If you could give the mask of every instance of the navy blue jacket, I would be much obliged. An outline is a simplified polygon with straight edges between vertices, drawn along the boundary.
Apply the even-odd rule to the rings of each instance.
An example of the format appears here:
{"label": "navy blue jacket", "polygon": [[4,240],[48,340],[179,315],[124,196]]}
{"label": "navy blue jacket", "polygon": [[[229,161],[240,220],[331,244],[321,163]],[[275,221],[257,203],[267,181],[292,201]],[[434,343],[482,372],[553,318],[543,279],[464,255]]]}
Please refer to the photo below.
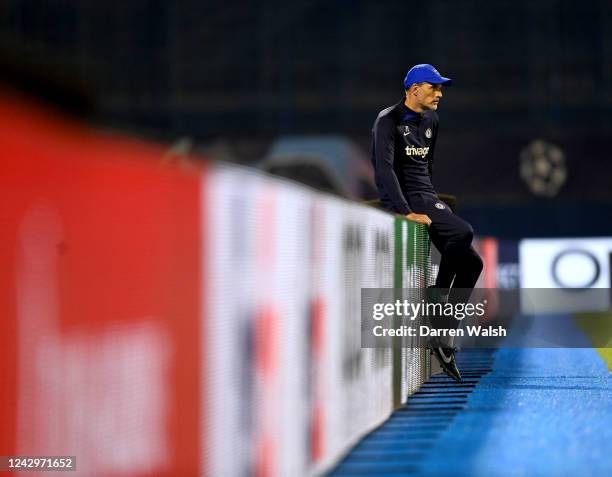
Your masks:
{"label": "navy blue jacket", "polygon": [[432,183],[434,153],[438,130],[438,116],[435,111],[429,110],[423,113],[417,113],[406,107],[403,98],[397,104],[380,112],[372,128],[372,161],[375,171],[375,180],[383,206],[388,210],[406,215],[412,212],[406,198],[410,193],[421,192],[436,193]]}

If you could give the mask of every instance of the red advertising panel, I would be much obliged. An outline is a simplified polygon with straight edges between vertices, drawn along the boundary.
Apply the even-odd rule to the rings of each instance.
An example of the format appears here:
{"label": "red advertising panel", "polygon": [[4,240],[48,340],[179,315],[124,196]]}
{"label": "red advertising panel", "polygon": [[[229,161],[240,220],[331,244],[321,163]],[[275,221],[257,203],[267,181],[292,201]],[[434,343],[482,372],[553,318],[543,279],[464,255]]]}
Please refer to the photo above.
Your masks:
{"label": "red advertising panel", "polygon": [[201,339],[200,324],[201,257],[200,194],[203,172],[187,173],[159,164],[164,150],[141,142],[102,135],[31,104],[0,96],[0,309],[3,321],[0,336],[0,455],[76,455],[77,475],[196,475],[203,464],[199,461]]}

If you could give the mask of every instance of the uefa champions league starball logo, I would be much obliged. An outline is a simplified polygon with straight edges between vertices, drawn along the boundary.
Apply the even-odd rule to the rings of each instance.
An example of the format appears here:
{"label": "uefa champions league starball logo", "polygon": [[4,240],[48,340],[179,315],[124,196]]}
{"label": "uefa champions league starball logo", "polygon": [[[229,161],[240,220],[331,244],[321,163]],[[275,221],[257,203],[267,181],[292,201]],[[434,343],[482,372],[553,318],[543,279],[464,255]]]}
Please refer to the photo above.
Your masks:
{"label": "uefa champions league starball logo", "polygon": [[540,140],[535,140],[523,149],[520,154],[520,174],[523,180],[534,195],[545,197],[553,197],[557,195],[566,181],[567,175],[564,152],[556,145]]}

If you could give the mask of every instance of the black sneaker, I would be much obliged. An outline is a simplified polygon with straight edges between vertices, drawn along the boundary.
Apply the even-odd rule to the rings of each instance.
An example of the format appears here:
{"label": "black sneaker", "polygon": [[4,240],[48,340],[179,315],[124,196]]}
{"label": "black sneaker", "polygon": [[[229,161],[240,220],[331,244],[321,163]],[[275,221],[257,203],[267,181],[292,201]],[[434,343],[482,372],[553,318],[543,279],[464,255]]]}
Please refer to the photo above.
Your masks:
{"label": "black sneaker", "polygon": [[456,364],[455,357],[456,348],[441,347],[434,344],[429,347],[431,352],[435,356],[443,370],[447,375],[453,378],[456,382],[461,383],[462,378]]}

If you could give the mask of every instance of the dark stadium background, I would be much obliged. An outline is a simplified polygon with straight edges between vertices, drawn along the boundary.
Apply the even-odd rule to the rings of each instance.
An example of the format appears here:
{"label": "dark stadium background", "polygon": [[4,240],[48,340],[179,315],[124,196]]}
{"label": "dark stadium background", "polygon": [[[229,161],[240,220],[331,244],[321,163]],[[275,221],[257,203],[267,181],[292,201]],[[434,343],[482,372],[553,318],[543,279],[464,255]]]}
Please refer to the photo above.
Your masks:
{"label": "dark stadium background", "polygon": [[[407,69],[415,63],[430,62],[456,81],[445,93],[440,109],[441,125],[435,180],[437,190],[457,195],[462,215],[472,222],[478,234],[501,237],[610,235],[612,210],[612,61],[612,4],[608,1],[474,1],[470,2],[342,1],[165,1],[143,0],[126,2],[6,0],[0,5],[0,48],[3,61],[13,70],[26,71],[37,88],[51,79],[73,95],[55,94],[60,101],[95,105],[88,119],[99,125],[173,144],[180,140],[206,157],[255,165],[265,157],[274,141],[287,135],[340,135],[352,140],[368,157],[371,126],[379,110],[399,100],[403,93],[401,83]],[[540,139],[559,146],[565,155],[568,180],[554,197],[539,197],[531,193],[519,175],[519,153],[532,141]]]}

